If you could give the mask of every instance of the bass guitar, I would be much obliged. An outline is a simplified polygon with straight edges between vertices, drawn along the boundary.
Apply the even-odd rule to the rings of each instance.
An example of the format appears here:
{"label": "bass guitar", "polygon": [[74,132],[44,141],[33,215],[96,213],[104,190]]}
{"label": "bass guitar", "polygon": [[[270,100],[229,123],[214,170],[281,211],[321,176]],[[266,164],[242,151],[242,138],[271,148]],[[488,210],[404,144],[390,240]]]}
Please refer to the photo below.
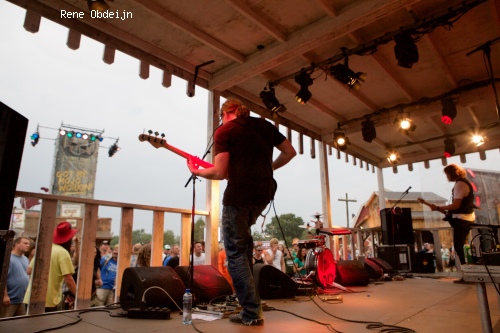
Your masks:
{"label": "bass guitar", "polygon": [[150,143],[153,147],[158,148],[165,148],[187,159],[192,161],[197,167],[209,168],[214,166],[210,163],[205,161],[195,156],[189,154],[173,146],[168,144],[163,133],[161,135],[157,132],[153,133],[150,129],[148,132],[150,134],[139,134],[139,141],[146,142]]}
{"label": "bass guitar", "polygon": [[[438,211],[445,215],[444,219],[443,217],[443,221],[450,221],[452,217],[450,216],[452,215],[447,212],[444,212]],[[421,198],[417,198],[417,201],[422,204],[427,205],[429,207],[433,206],[433,205],[427,202],[423,199]]]}

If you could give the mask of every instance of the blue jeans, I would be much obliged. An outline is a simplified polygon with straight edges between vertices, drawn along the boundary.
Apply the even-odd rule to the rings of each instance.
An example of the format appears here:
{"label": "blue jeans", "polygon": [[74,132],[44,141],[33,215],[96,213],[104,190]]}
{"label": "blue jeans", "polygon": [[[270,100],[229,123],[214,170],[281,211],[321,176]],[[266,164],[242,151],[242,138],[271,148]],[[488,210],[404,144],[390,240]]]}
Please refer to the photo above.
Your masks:
{"label": "blue jeans", "polygon": [[252,257],[253,255],[253,239],[251,235],[250,227],[255,223],[257,218],[267,205],[244,205],[240,206],[223,206],[222,221],[224,244],[228,261],[228,270],[233,282],[234,287],[239,303],[243,309],[239,315],[243,323],[248,324],[257,319],[262,318],[262,311],[260,298],[257,291],[253,277]]}

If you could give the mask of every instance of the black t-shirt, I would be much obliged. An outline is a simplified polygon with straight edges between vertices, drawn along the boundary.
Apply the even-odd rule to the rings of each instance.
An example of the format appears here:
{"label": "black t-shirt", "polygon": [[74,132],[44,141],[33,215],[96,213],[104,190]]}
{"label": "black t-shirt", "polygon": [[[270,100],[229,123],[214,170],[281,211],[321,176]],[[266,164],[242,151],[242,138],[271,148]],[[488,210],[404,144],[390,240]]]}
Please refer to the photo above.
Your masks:
{"label": "black t-shirt", "polygon": [[272,158],[273,148],[283,142],[285,138],[272,123],[260,118],[248,117],[246,118],[238,118],[228,122],[222,126],[216,131],[214,149],[215,156],[222,152],[229,152],[228,182],[223,199],[223,204],[227,206],[247,204],[252,205],[267,204],[271,200],[274,186],[272,164]]}

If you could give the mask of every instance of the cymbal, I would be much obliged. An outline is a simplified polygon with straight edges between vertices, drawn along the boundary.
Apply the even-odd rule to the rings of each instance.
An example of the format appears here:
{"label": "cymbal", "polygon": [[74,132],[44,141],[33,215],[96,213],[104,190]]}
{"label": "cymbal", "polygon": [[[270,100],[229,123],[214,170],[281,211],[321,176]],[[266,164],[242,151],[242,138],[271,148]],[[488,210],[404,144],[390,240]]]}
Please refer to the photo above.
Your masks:
{"label": "cymbal", "polygon": [[320,217],[324,214],[322,214],[318,212],[317,212],[313,215],[312,216],[312,217],[316,217],[318,220],[319,218]]}

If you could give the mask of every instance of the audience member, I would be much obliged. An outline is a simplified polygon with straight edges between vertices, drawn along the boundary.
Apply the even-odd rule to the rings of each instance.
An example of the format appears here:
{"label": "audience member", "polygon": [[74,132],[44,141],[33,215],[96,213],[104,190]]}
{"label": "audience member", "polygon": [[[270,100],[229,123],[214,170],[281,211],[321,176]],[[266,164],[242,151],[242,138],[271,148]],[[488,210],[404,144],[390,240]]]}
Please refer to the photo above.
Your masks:
{"label": "audience member", "polygon": [[253,264],[264,264],[266,263],[265,260],[263,253],[262,247],[261,245],[257,245],[255,248],[255,250],[253,256]]}
{"label": "audience member", "polygon": [[291,254],[288,248],[289,247],[283,247],[284,250],[283,251],[285,266],[285,270],[286,274],[290,276],[294,276],[294,259]]}
{"label": "audience member", "polygon": [[110,252],[110,246],[109,241],[105,240],[103,240],[99,248],[101,256],[101,258],[104,257],[111,257]]}
{"label": "audience member", "polygon": [[278,239],[274,238],[273,237],[270,241],[270,248],[263,252],[265,259],[266,263],[272,265],[283,272],[286,272],[284,261],[283,253],[279,250],[278,249]]}
{"label": "audience member", "polygon": [[[50,265],[45,306],[45,312],[52,312],[62,310],[62,289],[63,281],[67,286],[69,291],[74,295],[76,295],[76,284],[73,278],[73,274],[75,273],[74,266],[70,254],[70,249],[73,237],[75,236],[78,230],[73,228],[69,222],[60,222],[54,231]],[[34,267],[35,257],[30,264],[31,269]]]}
{"label": "audience member", "polygon": [[173,268],[174,268],[179,265],[180,259],[179,257],[180,253],[180,248],[178,244],[174,244],[173,246],[172,244],[171,254],[170,258],[167,263],[166,266]]}
{"label": "audience member", "polygon": [[450,251],[446,246],[446,244],[441,244],[441,256],[444,270],[448,270],[450,261]]}
{"label": "audience member", "polygon": [[220,251],[218,253],[218,269],[219,271],[225,278],[229,283],[234,292],[234,286],[233,288],[232,280],[227,268],[228,263],[227,260],[226,253],[223,242],[219,242],[219,247]]}
{"label": "audience member", "polygon": [[24,254],[28,259],[30,263],[35,254],[35,249],[36,245],[35,241],[30,238],[28,238],[30,245],[28,251]]}
{"label": "audience member", "polygon": [[201,242],[195,242],[194,245],[193,266],[200,265],[204,265],[206,264],[205,253],[203,253],[203,246]]}
{"label": "audience member", "polygon": [[137,266],[140,267],[150,267],[151,259],[151,243],[147,243],[142,246],[138,252],[137,262]]}
{"label": "audience member", "polygon": [[137,243],[133,245],[132,250],[130,267],[137,267],[137,261],[138,253],[142,245],[141,243]]}
{"label": "audience member", "polygon": [[169,244],[165,244],[167,245],[164,245],[164,249],[162,255],[162,260],[165,261],[165,259],[171,255],[171,246]]}
{"label": "audience member", "polygon": [[94,247],[94,253],[95,251],[93,268],[92,289],[92,294],[90,304],[91,307],[99,306],[100,303],[97,296],[97,292],[96,291],[98,287],[102,286],[102,282],[100,274],[100,265],[101,255],[99,249],[96,247]]}
{"label": "audience member", "polygon": [[299,238],[294,238],[292,241],[292,246],[293,248],[291,254],[293,259],[295,259],[296,258],[299,251]]}
{"label": "audience member", "polygon": [[117,270],[118,244],[114,247],[111,258],[106,257],[102,257],[100,264],[101,278],[103,285],[96,290],[98,299],[101,304],[105,306],[114,303],[115,289],[115,283]]}
{"label": "audience member", "polygon": [[301,248],[298,253],[297,257],[294,260],[294,267],[295,276],[299,278],[304,277],[307,273],[305,266],[305,261],[307,253],[307,249],[305,248]]}
{"label": "audience member", "polygon": [[24,254],[30,249],[30,243],[28,237],[19,237],[14,240],[13,248],[11,252],[5,291],[0,309],[0,318],[27,315],[23,301],[29,282],[29,276],[27,273],[27,269],[29,265],[29,260]]}

